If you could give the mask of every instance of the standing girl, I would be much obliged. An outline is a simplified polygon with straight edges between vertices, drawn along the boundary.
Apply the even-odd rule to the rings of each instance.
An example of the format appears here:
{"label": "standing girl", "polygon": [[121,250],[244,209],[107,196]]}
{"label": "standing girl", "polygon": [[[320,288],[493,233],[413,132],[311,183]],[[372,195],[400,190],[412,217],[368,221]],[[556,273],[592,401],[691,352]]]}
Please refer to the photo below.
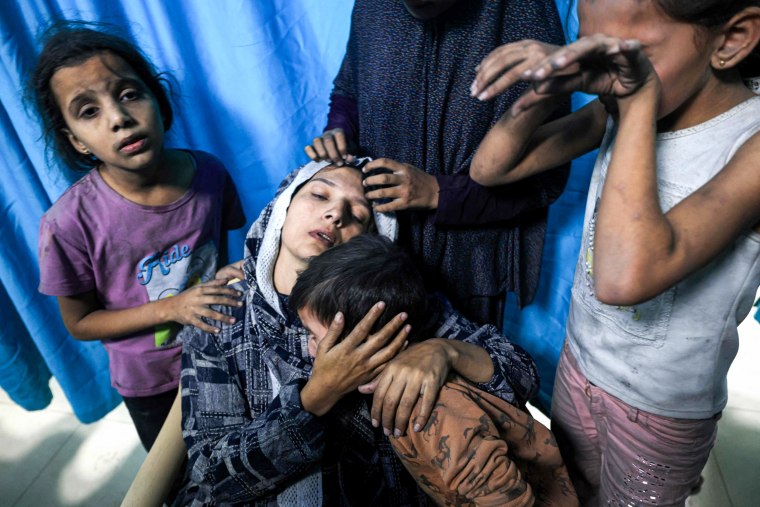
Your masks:
{"label": "standing girl", "polygon": [[[738,349],[737,324],[748,314],[760,281],[760,115],[760,102],[741,80],[757,74],[757,46],[760,35],[760,3],[756,0],[581,0],[578,7],[582,34],[589,35],[562,49],[528,41],[499,47],[480,64],[472,94],[487,100],[521,78],[533,82],[533,87],[489,133],[473,161],[472,178],[484,184],[509,183],[600,146],[587,204],[584,238],[576,272],[565,346],[558,369],[552,418],[567,461],[575,466],[580,494],[603,505],[683,505],[692,487],[696,485],[715,438],[717,421],[726,402],[726,373]],[[599,95],[599,100],[571,115],[538,128],[559,96],[577,89]]]}
{"label": "standing girl", "polygon": [[179,380],[181,345],[175,338],[178,324],[190,324],[214,333],[215,328],[200,319],[230,320],[209,308],[209,304],[239,305],[237,291],[224,287],[225,279],[213,280],[223,231],[243,226],[245,220],[235,187],[221,162],[205,152],[164,149],[164,133],[171,125],[173,114],[168,96],[157,73],[141,51],[122,38],[75,24],[63,24],[50,30],[29,84],[49,144],[69,167],[90,171],[65,192],[42,218],[39,237],[40,291],[57,297],[65,327],[79,340],[102,340],[109,356],[112,384],[123,397],[145,449],[150,449],[175,398]]}

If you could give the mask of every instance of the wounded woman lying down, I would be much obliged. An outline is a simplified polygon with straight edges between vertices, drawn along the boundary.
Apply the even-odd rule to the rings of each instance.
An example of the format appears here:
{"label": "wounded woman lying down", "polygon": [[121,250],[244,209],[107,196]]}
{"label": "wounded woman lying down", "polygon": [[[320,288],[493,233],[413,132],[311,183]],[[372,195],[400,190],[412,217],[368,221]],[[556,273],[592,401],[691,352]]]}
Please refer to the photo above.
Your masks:
{"label": "wounded woman lying down", "polygon": [[[430,340],[404,347],[409,330],[402,312],[375,333],[369,332],[384,308],[380,301],[341,343],[321,348],[312,361],[308,351],[308,333],[295,313],[288,309],[287,300],[299,272],[306,268],[309,258],[362,233],[373,233],[396,239],[395,217],[375,212],[364,196],[361,172],[355,167],[312,162],[287,176],[274,200],[265,208],[247,235],[243,265],[244,279],[232,286],[244,294],[241,308],[219,308],[235,321],[220,322],[217,335],[187,326],[181,333],[184,344],[181,384],[183,434],[189,457],[184,483],[174,505],[428,505],[432,504],[395,455],[385,435],[405,432],[416,405],[414,424],[424,426],[447,376],[454,373],[513,405],[522,404],[536,392],[538,382],[534,363],[528,355],[490,326],[476,327],[437,297],[437,336],[448,340]],[[356,391],[370,392],[380,379],[387,388],[382,396],[367,397]],[[341,334],[343,323],[339,314],[332,322],[327,333]]]}

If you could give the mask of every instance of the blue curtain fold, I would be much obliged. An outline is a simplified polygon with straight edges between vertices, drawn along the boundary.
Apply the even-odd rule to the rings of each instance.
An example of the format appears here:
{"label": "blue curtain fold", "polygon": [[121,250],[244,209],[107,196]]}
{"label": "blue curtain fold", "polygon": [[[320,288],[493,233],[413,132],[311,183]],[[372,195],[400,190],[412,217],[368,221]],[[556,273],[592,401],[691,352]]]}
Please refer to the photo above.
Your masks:
{"label": "blue curtain fold", "polygon": [[[107,356],[99,342],[79,342],[70,337],[63,327],[55,300],[38,293],[37,232],[41,215],[77,177],[56,164],[54,157],[47,157],[37,121],[26,112],[23,101],[23,85],[40,49],[38,36],[51,21],[63,19],[111,23],[139,45],[159,69],[172,73],[176,85],[175,122],[166,142],[170,146],[191,147],[212,152],[224,161],[236,184],[250,223],[270,198],[281,178],[306,160],[302,147],[324,127],[330,91],[344,52],[350,21],[352,0],[226,0],[211,2],[204,0],[23,0],[3,3],[0,13],[0,148],[0,233],[2,237],[0,252],[0,386],[17,403],[28,410],[42,409],[50,402],[49,378],[55,375],[80,421],[91,422],[103,416],[121,401],[110,385]],[[232,261],[241,257],[245,228],[230,233],[228,241]]]}

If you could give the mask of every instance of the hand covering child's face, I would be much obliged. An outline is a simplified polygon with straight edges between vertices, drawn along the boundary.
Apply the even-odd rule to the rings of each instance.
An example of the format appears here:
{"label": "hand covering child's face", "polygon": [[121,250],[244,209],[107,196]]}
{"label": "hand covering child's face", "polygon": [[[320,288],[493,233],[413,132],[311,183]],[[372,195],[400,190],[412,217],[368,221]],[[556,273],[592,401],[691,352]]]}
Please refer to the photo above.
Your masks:
{"label": "hand covering child's face", "polygon": [[372,209],[364,194],[360,172],[353,168],[335,168],[331,166],[317,173],[306,183],[302,186],[292,198],[282,230],[280,256],[277,263],[283,262],[297,271],[305,269],[308,259],[359,234],[366,232],[373,220]]}

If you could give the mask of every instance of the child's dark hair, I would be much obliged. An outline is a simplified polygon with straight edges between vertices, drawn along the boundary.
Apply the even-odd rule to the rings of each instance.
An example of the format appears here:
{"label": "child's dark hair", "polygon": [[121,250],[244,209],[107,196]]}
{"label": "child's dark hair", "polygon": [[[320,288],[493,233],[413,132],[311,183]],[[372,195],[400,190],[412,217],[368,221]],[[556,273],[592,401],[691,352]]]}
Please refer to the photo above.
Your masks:
{"label": "child's dark hair", "polygon": [[48,149],[55,150],[66,165],[75,170],[89,170],[97,160],[76,151],[62,130],[66,127],[65,120],[51,88],[51,79],[56,71],[64,67],[75,66],[100,53],[109,52],[123,59],[134,71],[156,98],[162,117],[165,131],[169,131],[173,118],[173,113],[170,100],[170,86],[163,74],[158,73],[147,57],[132,43],[120,36],[114,34],[115,28],[108,25],[70,21],[54,23],[45,32],[42,38],[44,45],[28,83],[28,99],[41,119],[43,131]]}
{"label": "child's dark hair", "polygon": [[[750,7],[760,7],[760,0],[654,0],[655,4],[667,15],[674,20],[701,26],[709,30],[714,30],[720,27],[743,9]],[[760,76],[760,47],[755,47],[752,53],[739,64],[737,68],[744,79]]]}
{"label": "child's dark hair", "polygon": [[344,335],[350,332],[377,302],[384,301],[387,307],[374,326],[373,332],[378,330],[399,313],[405,311],[408,315],[407,323],[411,325],[410,341],[422,339],[426,330],[428,295],[421,275],[409,256],[400,248],[384,237],[371,234],[361,234],[310,259],[308,267],[300,273],[289,297],[289,305],[293,312],[308,308],[317,320],[328,325],[339,310],[345,317]]}

